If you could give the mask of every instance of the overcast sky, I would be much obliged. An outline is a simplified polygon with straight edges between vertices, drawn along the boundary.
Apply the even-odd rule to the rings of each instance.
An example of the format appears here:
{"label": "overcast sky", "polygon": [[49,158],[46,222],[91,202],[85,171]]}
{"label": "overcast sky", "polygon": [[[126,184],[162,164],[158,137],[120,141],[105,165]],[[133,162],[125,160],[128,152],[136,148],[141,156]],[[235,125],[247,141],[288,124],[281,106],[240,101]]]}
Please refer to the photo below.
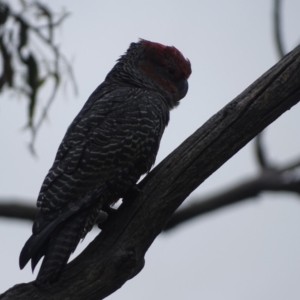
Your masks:
{"label": "overcast sky", "polygon": [[[178,108],[171,113],[171,120],[162,140],[157,163],[161,160],[208,119],[277,62],[272,32],[272,0],[246,0],[225,1],[209,0],[189,0],[181,1],[163,0],[91,1],[51,0],[51,8],[59,11],[63,6],[72,14],[65,22],[57,37],[62,50],[72,62],[80,93],[76,98],[70,87],[59,94],[52,107],[47,121],[43,126],[38,136],[36,146],[38,158],[33,158],[26,148],[31,136],[21,129],[26,122],[26,101],[10,97],[8,93],[1,96],[0,111],[0,197],[20,197],[27,203],[35,203],[42,182],[53,161],[58,146],[68,126],[93,90],[100,84],[119,56],[125,52],[130,43],[142,38],[177,47],[191,62],[193,72],[189,81],[189,92]],[[158,237],[147,253],[145,269],[109,298],[113,300],[158,299],[204,299],[208,300],[299,299],[300,291],[300,199],[294,195],[267,193],[260,197],[213,213],[188,223],[169,233]],[[32,275],[29,264],[22,272],[18,267],[18,258],[21,249],[31,233],[31,222],[2,219],[0,221],[0,277],[0,293],[15,284],[34,280],[36,273]],[[299,156],[299,124],[300,106],[298,105],[285,114],[266,130],[265,143],[272,160],[283,163]],[[199,187],[189,198],[211,194],[236,182],[252,176],[257,172],[251,142]],[[290,0],[284,3],[284,16],[283,29],[286,48],[292,50],[300,40],[300,1]],[[79,247],[80,251],[94,238],[98,231],[94,229]]]}

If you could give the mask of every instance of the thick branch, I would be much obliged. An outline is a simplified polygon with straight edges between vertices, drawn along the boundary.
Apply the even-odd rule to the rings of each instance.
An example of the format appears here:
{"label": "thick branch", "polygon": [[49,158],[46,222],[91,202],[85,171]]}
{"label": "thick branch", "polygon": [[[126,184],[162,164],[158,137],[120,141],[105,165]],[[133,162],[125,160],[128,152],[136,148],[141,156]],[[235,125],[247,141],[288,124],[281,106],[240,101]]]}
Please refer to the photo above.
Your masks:
{"label": "thick branch", "polygon": [[0,299],[45,299],[102,299],[114,292],[143,268],[145,253],[159,233],[163,230],[174,212],[189,194],[231,157],[261,131],[300,100],[300,47],[290,53],[236,98],[210,119],[174,151],[145,178],[138,186],[143,190],[136,198],[125,202],[107,222],[102,231],[96,238],[77,258],[66,266],[58,283],[37,288],[33,282],[15,286],[2,295]]}
{"label": "thick branch", "polygon": [[[280,59],[285,55],[284,47],[282,39],[281,15],[282,14],[281,9],[282,8],[281,3],[282,5],[281,0],[274,0],[273,20],[273,24],[275,43],[276,48],[278,55]],[[265,169],[272,168],[267,159],[266,151],[265,150],[262,143],[262,137],[263,133],[259,133],[261,134],[258,134],[255,140],[255,149],[257,161],[262,169]]]}

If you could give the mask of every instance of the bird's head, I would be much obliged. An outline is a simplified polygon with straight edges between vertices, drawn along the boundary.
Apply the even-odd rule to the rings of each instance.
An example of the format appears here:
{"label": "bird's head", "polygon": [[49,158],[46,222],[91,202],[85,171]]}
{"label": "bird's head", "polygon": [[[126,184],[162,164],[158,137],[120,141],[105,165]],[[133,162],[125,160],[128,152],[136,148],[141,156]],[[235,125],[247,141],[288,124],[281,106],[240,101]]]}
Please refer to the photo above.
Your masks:
{"label": "bird's head", "polygon": [[188,59],[185,58],[179,50],[172,46],[167,46],[142,39],[141,39],[136,43],[132,43],[126,53],[120,58],[116,68],[112,70],[112,74],[116,74],[116,77],[123,82],[128,82],[131,84],[148,88],[157,89],[166,96],[169,109],[171,109],[179,104],[179,102],[186,94],[188,90],[188,79],[191,73],[191,65]]}
{"label": "bird's head", "polygon": [[140,40],[139,43],[142,50],[138,64],[139,69],[167,92],[172,97],[173,107],[177,105],[182,98],[184,98],[188,90],[188,79],[191,73],[191,65],[188,59],[185,58],[179,50],[172,46],[165,46],[161,44],[144,40]]}

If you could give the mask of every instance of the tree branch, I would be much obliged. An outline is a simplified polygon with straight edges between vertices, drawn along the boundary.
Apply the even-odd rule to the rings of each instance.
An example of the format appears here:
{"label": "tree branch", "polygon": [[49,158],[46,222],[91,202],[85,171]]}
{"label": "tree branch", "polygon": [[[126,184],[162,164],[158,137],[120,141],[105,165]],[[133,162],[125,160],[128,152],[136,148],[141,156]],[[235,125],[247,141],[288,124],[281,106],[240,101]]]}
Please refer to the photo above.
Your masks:
{"label": "tree branch", "polygon": [[266,152],[262,141],[263,133],[265,132],[262,132],[258,134],[254,140],[254,144],[255,148],[256,159],[260,167],[264,170],[273,168],[267,158]]}
{"label": "tree branch", "polygon": [[[298,159],[285,165],[279,169],[274,167],[264,169],[257,175],[247,179],[245,179],[234,185],[216,194],[192,200],[188,206],[181,208],[175,212],[164,229],[166,231],[173,229],[177,226],[194,218],[224,207],[233,204],[258,196],[263,192],[279,191],[300,194],[300,179],[298,171],[300,164],[300,159]],[[35,206],[22,204],[23,200],[12,198],[0,198],[0,217],[23,219],[24,220],[34,221],[38,210]],[[107,214],[101,211],[96,223],[102,222],[107,218]]]}
{"label": "tree branch", "polygon": [[[23,220],[34,221],[38,212],[38,211],[37,207],[33,205],[23,204],[24,200],[13,198],[0,198],[0,217],[13,218]],[[97,219],[97,223],[103,222],[107,217],[107,214],[101,211]],[[34,201],[33,199],[31,202],[33,203]]]}
{"label": "tree branch", "polygon": [[175,150],[147,176],[138,186],[142,191],[136,198],[125,201],[116,212],[105,223],[102,231],[88,247],[63,270],[61,278],[56,284],[37,287],[35,282],[16,285],[1,295],[0,299],[26,299],[99,299],[103,299],[121,287],[125,282],[133,277],[144,267],[144,255],[154,240],[165,227],[174,212],[187,197],[196,188],[215,171],[261,131],[300,100],[300,46],[293,51],[289,54],[209,120]]}
{"label": "tree branch", "polygon": [[215,195],[201,199],[195,199],[187,206],[180,209],[174,214],[164,230],[167,231],[175,228],[175,227],[202,215],[203,214],[211,212],[229,205],[233,204],[252,198],[259,196],[262,192],[271,191],[283,191],[296,193],[299,197],[300,191],[300,178],[291,172],[279,172],[275,170],[267,170],[255,177],[243,181],[235,185],[224,191],[222,191]]}
{"label": "tree branch", "polygon": [[[284,56],[286,52],[285,52],[283,43],[282,34],[281,12],[282,8],[281,3],[282,5],[281,0],[274,0],[273,19],[273,25],[274,33],[275,45],[278,55],[279,59],[280,59]],[[266,156],[265,150],[262,143],[262,138],[263,132],[259,133],[261,134],[258,134],[254,142],[255,142],[255,150],[257,161],[259,165],[262,169],[268,169],[272,168],[267,159],[267,154]]]}
{"label": "tree branch", "polygon": [[273,23],[274,21],[274,34],[276,47],[279,59],[280,58],[281,58],[285,55],[286,51],[285,52],[282,38],[282,34],[281,29],[282,31],[281,24],[281,0],[274,0]]}
{"label": "tree branch", "polygon": [[2,198],[0,200],[0,217],[13,218],[34,221],[37,214],[38,210],[35,206],[23,204],[24,200],[22,200],[11,198],[6,199]]}

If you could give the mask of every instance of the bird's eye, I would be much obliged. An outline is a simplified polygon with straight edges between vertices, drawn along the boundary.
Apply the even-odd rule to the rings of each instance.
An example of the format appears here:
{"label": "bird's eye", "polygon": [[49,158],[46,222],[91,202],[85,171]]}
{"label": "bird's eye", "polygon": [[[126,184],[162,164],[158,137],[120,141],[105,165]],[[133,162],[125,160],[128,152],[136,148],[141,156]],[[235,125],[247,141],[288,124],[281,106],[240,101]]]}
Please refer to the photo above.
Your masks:
{"label": "bird's eye", "polygon": [[169,67],[168,72],[170,75],[174,75],[176,71],[174,70],[176,69],[170,68]]}

